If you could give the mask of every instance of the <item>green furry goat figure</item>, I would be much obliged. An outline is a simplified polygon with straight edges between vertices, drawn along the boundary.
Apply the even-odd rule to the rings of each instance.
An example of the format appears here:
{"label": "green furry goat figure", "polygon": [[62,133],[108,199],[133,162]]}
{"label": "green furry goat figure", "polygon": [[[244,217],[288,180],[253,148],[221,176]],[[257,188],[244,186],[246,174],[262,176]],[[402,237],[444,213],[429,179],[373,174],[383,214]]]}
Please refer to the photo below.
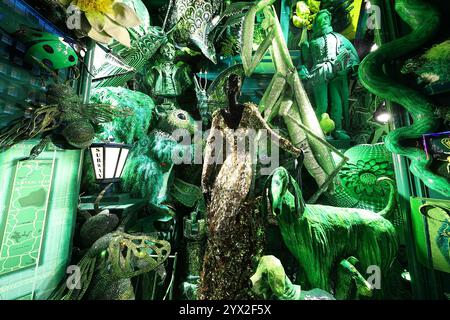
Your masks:
{"label": "green furry goat figure", "polygon": [[[98,140],[106,140],[110,137],[114,138],[115,142],[134,144],[124,170],[121,187],[123,192],[128,192],[134,197],[145,199],[150,204],[162,209],[167,209],[163,203],[167,197],[171,181],[173,164],[172,155],[183,158],[184,154],[193,154],[191,145],[181,145],[170,135],[176,130],[181,129],[186,130],[187,134],[193,134],[196,128],[194,119],[184,110],[175,108],[158,110],[151,98],[143,93],[120,87],[101,87],[93,90],[90,98],[91,102],[114,105],[118,110],[131,109],[134,113],[128,117],[116,117],[113,121],[101,125],[96,136]],[[87,157],[84,179],[84,184],[91,188],[95,186],[90,157]]]}
{"label": "green furry goat figure", "polygon": [[173,166],[172,154],[177,153],[181,158],[190,146],[184,146],[179,144],[167,133],[158,130],[154,130],[147,136],[141,139],[134,145],[130,158],[127,162],[122,179],[123,183],[121,188],[130,192],[132,196],[145,199],[150,203],[159,206],[166,200]]}
{"label": "green furry goat figure", "polygon": [[332,285],[333,272],[335,272],[340,261],[350,256],[354,256],[359,260],[361,268],[365,272],[368,266],[374,265],[380,267],[382,277],[390,267],[395,257],[397,246],[395,230],[392,224],[382,216],[389,210],[393,202],[393,186],[391,186],[391,195],[388,205],[382,212],[376,213],[368,210],[348,208],[341,208],[319,205],[306,205],[303,200],[302,193],[297,183],[289,174],[285,168],[279,166],[268,179],[264,190],[266,206],[262,209],[267,209],[276,216],[286,246],[296,258],[311,287],[333,292]]}

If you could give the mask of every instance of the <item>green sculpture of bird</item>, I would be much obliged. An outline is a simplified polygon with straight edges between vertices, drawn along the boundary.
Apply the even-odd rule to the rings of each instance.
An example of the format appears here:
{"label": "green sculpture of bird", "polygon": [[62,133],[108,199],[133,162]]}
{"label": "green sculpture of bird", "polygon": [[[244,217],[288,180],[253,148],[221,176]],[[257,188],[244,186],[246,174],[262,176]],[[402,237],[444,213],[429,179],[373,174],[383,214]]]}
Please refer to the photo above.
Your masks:
{"label": "green sculpture of bird", "polygon": [[325,135],[327,135],[333,131],[335,130],[335,123],[330,117],[328,113],[323,113],[321,116],[320,122],[320,126],[323,131]]}

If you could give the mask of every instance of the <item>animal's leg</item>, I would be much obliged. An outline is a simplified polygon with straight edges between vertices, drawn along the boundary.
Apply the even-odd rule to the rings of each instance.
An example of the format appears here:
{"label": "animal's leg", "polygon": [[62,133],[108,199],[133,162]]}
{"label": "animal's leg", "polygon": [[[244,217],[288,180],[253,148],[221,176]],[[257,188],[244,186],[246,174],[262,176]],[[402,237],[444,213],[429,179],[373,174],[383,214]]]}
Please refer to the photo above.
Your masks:
{"label": "animal's leg", "polygon": [[338,266],[337,270],[335,288],[335,295],[336,299],[340,300],[357,299],[361,296],[365,296],[370,297],[372,294],[372,289],[370,285],[356,268],[355,266],[359,261],[354,257],[350,257],[342,260]]}

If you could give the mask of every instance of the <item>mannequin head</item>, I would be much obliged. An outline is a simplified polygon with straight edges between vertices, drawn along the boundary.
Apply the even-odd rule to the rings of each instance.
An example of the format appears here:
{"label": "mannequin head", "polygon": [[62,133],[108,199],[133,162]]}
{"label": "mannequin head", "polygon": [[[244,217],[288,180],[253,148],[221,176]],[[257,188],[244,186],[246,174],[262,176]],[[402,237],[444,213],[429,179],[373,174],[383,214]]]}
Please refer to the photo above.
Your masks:
{"label": "mannequin head", "polygon": [[228,96],[229,100],[230,103],[235,102],[237,102],[237,99],[240,94],[241,91],[242,81],[241,77],[239,75],[232,73],[229,77],[227,82],[225,86],[226,87],[225,89]]}
{"label": "mannequin head", "polygon": [[325,35],[333,31],[333,29],[331,25],[331,19],[332,21],[331,13],[327,10],[326,9],[318,12],[315,18],[313,25],[313,37],[317,37]]}

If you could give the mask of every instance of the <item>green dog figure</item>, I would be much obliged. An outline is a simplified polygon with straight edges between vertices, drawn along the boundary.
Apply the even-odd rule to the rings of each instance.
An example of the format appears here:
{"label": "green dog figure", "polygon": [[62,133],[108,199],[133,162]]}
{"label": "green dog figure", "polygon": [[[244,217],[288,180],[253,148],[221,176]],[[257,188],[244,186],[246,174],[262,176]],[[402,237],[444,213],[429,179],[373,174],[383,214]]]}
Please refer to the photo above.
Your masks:
{"label": "green dog figure", "polygon": [[[320,205],[306,205],[303,199],[301,189],[285,168],[279,166],[268,179],[264,190],[266,210],[276,216],[285,244],[298,261],[301,269],[306,276],[311,288],[319,288],[328,292],[332,292],[332,271],[337,269],[340,262],[352,256],[359,260],[359,265],[362,270],[366,271],[369,266],[375,266],[379,268],[382,276],[386,274],[395,257],[397,249],[397,240],[394,226],[388,220],[383,217],[391,208],[394,201],[394,188],[390,182],[391,191],[389,202],[384,210],[378,213],[367,210],[350,208],[343,208]],[[386,178],[379,178],[383,181],[389,180]]]}

